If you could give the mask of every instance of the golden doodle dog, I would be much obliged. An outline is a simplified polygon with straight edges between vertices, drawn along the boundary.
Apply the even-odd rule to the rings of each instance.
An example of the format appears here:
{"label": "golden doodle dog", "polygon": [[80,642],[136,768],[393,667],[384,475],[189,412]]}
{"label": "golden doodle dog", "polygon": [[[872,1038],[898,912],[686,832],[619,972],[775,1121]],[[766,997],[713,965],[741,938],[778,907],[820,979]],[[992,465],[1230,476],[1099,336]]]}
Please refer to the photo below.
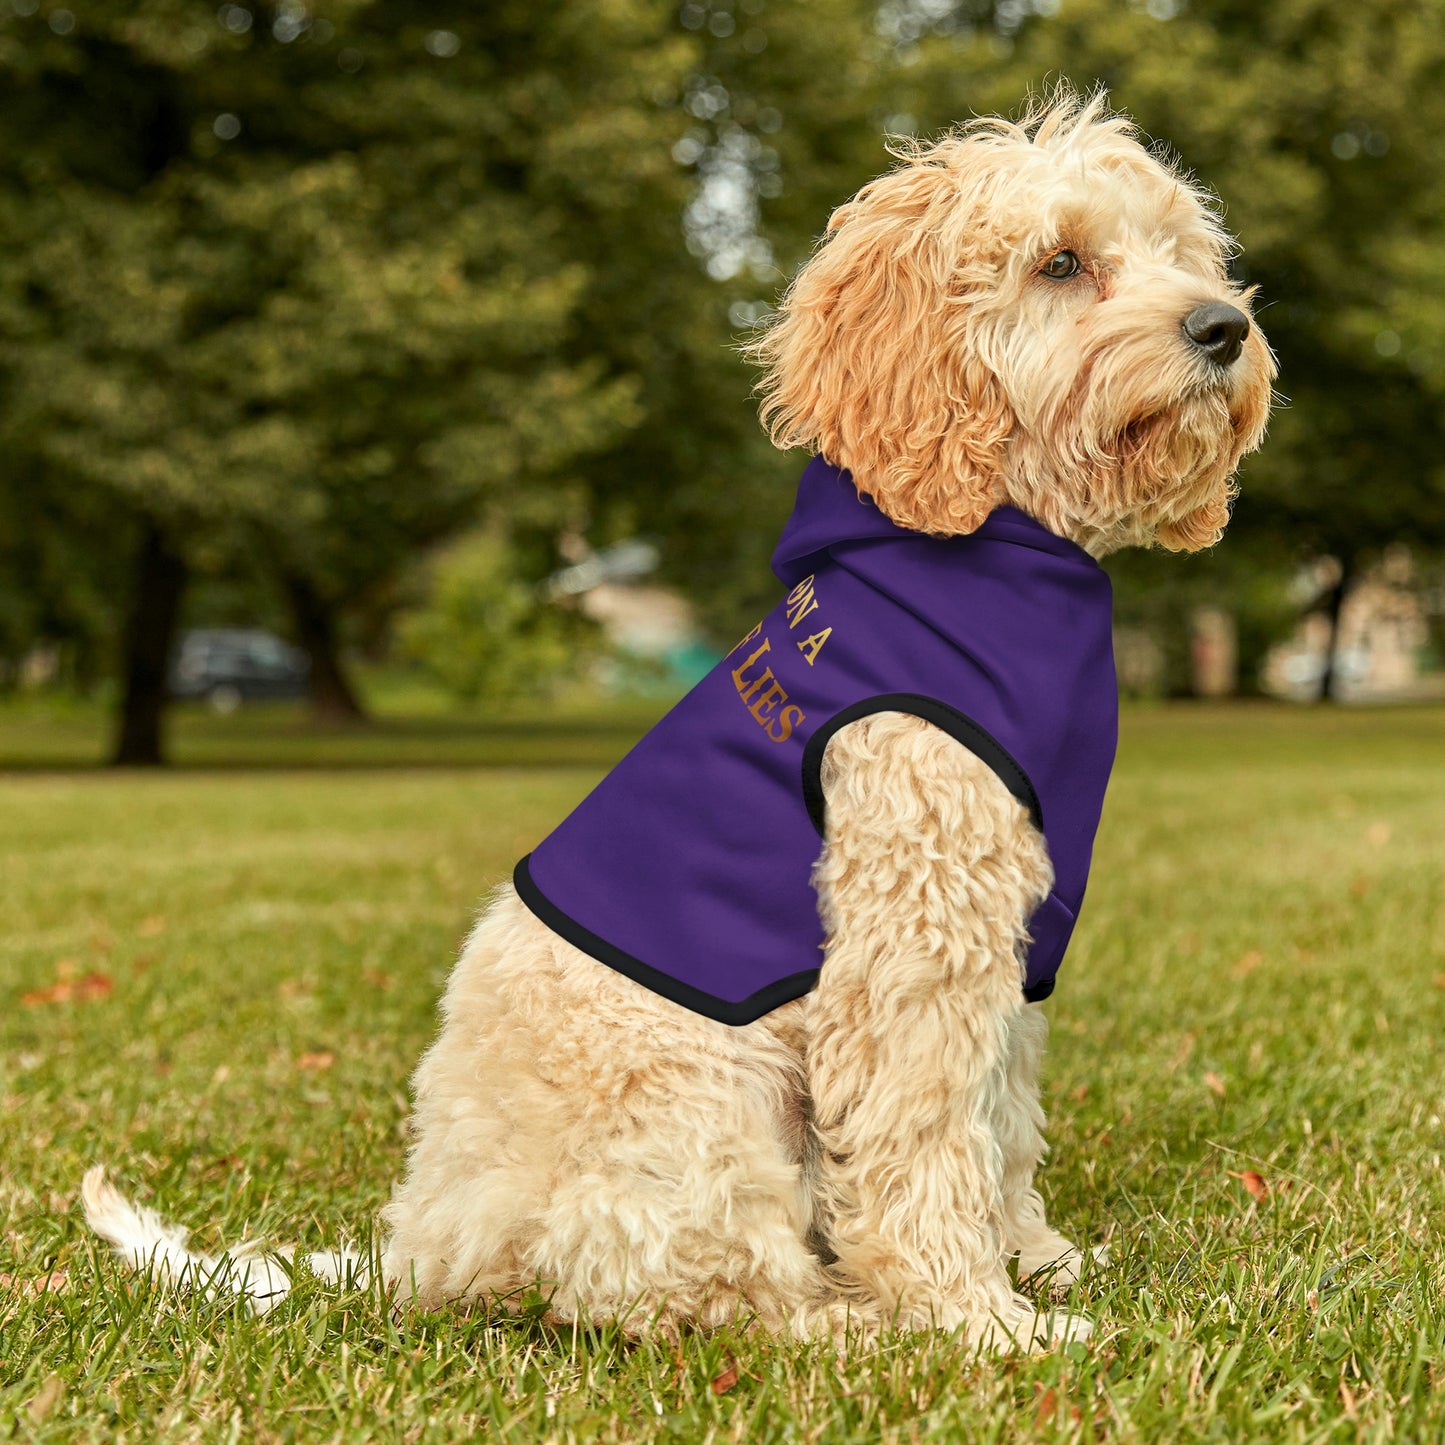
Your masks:
{"label": "golden doodle dog", "polygon": [[[1082,1254],[1047,1222],[1034,1175],[1045,1149],[1038,1085],[1047,993],[1077,910],[1114,745],[1115,695],[1102,556],[1125,545],[1208,548],[1227,525],[1235,466],[1263,438],[1274,360],[1226,266],[1232,246],[1210,201],[1103,103],[1058,92],[1017,121],[979,119],[931,144],[908,144],[897,165],[840,208],[752,351],[764,369],[764,417],[778,446],[815,451],[776,563],[788,596],[500,889],[473,930],[445,993],[441,1033],[418,1066],[408,1171],[387,1208],[383,1269],[391,1289],[424,1305],[549,1291],[554,1318],[617,1319],[639,1333],[748,1320],[769,1331],[841,1340],[890,1328],[961,1328],[976,1347],[1035,1347],[1088,1334],[1086,1319],[1042,1312],[1009,1275],[1076,1279]],[[202,1260],[152,1214],[127,1204],[95,1169],[84,1188],[90,1223],[132,1261],[246,1290],[262,1308],[286,1286],[269,1260]]]}

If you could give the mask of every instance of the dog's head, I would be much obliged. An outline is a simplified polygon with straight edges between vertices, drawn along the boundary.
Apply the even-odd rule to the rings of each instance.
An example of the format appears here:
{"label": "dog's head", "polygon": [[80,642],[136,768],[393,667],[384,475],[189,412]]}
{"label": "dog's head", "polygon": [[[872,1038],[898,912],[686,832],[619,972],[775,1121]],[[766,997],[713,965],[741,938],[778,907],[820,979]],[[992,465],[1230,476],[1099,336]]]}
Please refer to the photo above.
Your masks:
{"label": "dog's head", "polygon": [[895,522],[929,534],[966,534],[1006,501],[1100,553],[1133,542],[1192,550],[1213,544],[1226,526],[1236,464],[1263,438],[1274,371],[1272,354],[1249,314],[1249,298],[1226,275],[1230,241],[1207,197],[1138,141],[1128,121],[1109,112],[1101,95],[1086,102],[1059,91],[1019,123],[981,119],[931,145],[909,144],[898,167],[868,185],[833,215],[825,239],[793,281],[774,321],[750,349],[764,367],[763,416],[779,446],[811,446],[844,468]]}

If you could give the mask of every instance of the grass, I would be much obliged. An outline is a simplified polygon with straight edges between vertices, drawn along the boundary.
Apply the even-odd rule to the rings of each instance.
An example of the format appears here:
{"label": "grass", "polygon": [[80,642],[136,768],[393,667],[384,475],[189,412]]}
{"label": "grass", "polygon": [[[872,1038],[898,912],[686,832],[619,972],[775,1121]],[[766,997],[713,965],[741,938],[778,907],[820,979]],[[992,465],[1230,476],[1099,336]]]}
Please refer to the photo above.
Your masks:
{"label": "grass", "polygon": [[[433,768],[484,766],[553,766],[560,760],[603,769],[620,756],[662,710],[663,702],[647,699],[600,703],[587,693],[548,707],[546,711],[511,709],[499,717],[470,715],[441,707],[442,696],[428,688],[385,677],[368,680],[368,700],[374,719],[371,726],[328,728],[311,725],[299,704],[248,705],[230,716],[217,715],[201,704],[174,705],[167,727],[167,753],[179,768],[270,770],[286,769]],[[0,707],[0,773],[97,768],[107,757],[111,741],[109,719],[94,706],[41,696]]]}
{"label": "grass", "polygon": [[105,1159],[135,1196],[192,1225],[202,1247],[251,1232],[317,1247],[366,1230],[403,1161],[407,1072],[432,1032],[434,1000],[478,899],[584,790],[643,723],[647,710],[490,727],[435,718],[351,739],[311,735],[287,713],[185,719],[176,751],[192,768],[156,777],[84,771],[95,720],[0,716],[0,757],[53,766],[0,779],[0,1437],[76,1441],[790,1440],[1433,1441],[1445,1438],[1445,1133],[1440,1044],[1445,1022],[1445,710],[1309,711],[1241,707],[1128,712],[1089,902],[1050,1014],[1055,1028],[1045,1087],[1055,1151],[1043,1187],[1065,1232],[1113,1245],[1076,1300],[1100,1325],[1089,1346],[1026,1360],[976,1361],[952,1337],[906,1337],[859,1358],[724,1335],[668,1349],[454,1311],[396,1319],[369,1291],[329,1291],[308,1278],[264,1321],[223,1304],[166,1296],[128,1275],[86,1239],[75,1210],[81,1170]]}

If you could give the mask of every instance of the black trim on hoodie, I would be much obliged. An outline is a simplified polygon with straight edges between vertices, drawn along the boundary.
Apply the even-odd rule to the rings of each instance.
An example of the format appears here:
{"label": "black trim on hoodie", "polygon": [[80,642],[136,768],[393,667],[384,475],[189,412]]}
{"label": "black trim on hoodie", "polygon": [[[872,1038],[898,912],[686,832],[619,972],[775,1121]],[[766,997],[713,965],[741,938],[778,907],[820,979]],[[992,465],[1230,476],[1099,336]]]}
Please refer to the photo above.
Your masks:
{"label": "black trim on hoodie", "polygon": [[802,788],[807,811],[820,837],[825,836],[825,800],[821,780],[821,766],[828,742],[844,725],[883,711],[895,711],[916,716],[946,732],[993,769],[1011,793],[1025,806],[1036,829],[1043,830],[1042,810],[1037,794],[1024,769],[994,737],[963,713],[942,701],[916,693],[889,693],[868,698],[842,709],[813,732],[805,747],[802,765]]}

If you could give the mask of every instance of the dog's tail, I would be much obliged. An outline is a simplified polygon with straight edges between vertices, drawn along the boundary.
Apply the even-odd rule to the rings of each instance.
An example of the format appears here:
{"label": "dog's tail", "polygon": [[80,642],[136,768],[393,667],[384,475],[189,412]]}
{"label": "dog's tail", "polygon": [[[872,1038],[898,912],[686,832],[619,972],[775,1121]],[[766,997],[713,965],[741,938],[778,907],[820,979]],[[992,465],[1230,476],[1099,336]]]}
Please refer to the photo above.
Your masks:
{"label": "dog's tail", "polygon": [[[217,1256],[195,1253],[187,1248],[188,1230],[168,1223],[150,1208],[132,1204],[108,1181],[103,1164],[89,1168],[82,1181],[81,1195],[86,1222],[133,1268],[180,1287],[200,1290],[207,1298],[232,1296],[244,1298],[253,1313],[264,1314],[285,1298],[292,1284],[294,1248],[265,1250],[255,1242],[229,1249]],[[370,1261],[353,1249],[343,1248],[304,1256],[310,1271],[331,1284],[365,1285],[370,1276]]]}

